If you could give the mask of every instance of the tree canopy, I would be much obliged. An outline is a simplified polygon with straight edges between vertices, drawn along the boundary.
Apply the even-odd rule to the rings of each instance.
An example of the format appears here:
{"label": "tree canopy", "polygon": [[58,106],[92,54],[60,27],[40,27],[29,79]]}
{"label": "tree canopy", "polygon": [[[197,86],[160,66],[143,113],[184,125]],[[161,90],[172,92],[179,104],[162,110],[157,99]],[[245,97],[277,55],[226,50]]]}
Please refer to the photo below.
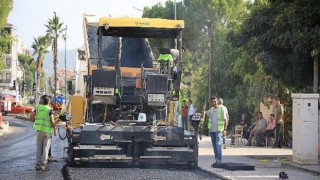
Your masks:
{"label": "tree canopy", "polygon": [[[185,0],[177,5],[177,18],[185,20],[185,28],[183,32],[183,45],[188,51],[183,57],[183,84],[187,85],[187,96],[193,100],[199,110],[204,103],[208,103],[208,75],[212,72],[212,93],[216,96],[223,98],[229,110],[231,125],[238,122],[244,112],[249,118],[259,111],[261,102],[268,106],[268,99],[276,96],[286,103],[286,107],[290,107],[291,92],[310,92],[312,84],[313,58],[319,51],[319,45],[320,1],[314,0],[295,0],[291,1],[277,0],[258,0],[254,1],[224,0]],[[153,17],[173,19],[173,1],[167,1],[166,3],[144,8],[144,17]],[[208,66],[210,58],[210,44],[213,44],[213,69],[209,71]],[[151,42],[151,46],[161,46],[161,42]],[[214,36],[209,35],[214,31]]]}
{"label": "tree canopy", "polygon": [[54,12],[54,14],[52,18],[48,20],[47,24],[45,24],[46,29],[47,27],[46,33],[47,31],[47,36],[52,43],[52,47],[54,60],[53,59],[54,71],[54,97],[56,96],[57,90],[57,82],[58,78],[57,74],[58,68],[58,40],[61,34],[65,31],[66,31],[66,28],[62,28],[63,24],[60,20],[59,16],[56,15],[56,12]]}
{"label": "tree canopy", "polygon": [[0,0],[0,30],[3,29],[7,22],[7,18],[13,7],[13,0]]}
{"label": "tree canopy", "polygon": [[241,47],[245,49],[251,57],[255,58],[261,62],[265,71],[274,78],[289,87],[301,89],[312,84],[312,56],[312,52],[319,47],[319,24],[320,2],[316,0],[306,1],[299,0],[291,1],[282,1],[270,1],[265,4],[258,4],[254,5],[250,13],[244,21],[241,28],[232,30],[228,37],[235,47]]}
{"label": "tree canopy", "polygon": [[12,42],[12,38],[10,34],[8,34],[8,32],[4,30],[4,28],[7,22],[7,18],[9,14],[12,9],[13,1],[11,0],[0,0],[0,60],[1,58],[0,65],[0,69],[6,68],[5,67],[5,62],[4,64],[2,55],[8,51],[8,48],[9,46]]}

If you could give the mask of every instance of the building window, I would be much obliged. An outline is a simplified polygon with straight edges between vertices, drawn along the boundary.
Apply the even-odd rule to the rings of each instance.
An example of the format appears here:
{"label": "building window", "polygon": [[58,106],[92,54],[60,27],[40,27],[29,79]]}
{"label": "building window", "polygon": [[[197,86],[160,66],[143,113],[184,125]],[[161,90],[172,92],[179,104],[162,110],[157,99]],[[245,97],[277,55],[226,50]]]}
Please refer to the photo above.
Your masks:
{"label": "building window", "polygon": [[8,68],[11,64],[11,58],[6,58],[6,66],[8,66]]}
{"label": "building window", "polygon": [[1,72],[0,76],[0,80],[4,79],[3,78],[3,74]]}
{"label": "building window", "polygon": [[6,79],[10,79],[11,75],[10,77],[11,74],[10,73],[6,73]]}
{"label": "building window", "polygon": [[12,54],[12,47],[13,46],[9,45],[8,46],[7,54]]}

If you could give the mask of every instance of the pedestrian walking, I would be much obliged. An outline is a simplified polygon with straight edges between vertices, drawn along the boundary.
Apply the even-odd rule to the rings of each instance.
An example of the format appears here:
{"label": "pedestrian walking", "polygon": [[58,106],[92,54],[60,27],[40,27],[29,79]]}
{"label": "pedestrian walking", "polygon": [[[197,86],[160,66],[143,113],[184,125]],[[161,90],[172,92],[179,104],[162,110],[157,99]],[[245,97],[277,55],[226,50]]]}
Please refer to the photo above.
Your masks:
{"label": "pedestrian walking", "polygon": [[215,157],[215,162],[210,166],[214,167],[215,165],[216,164],[220,164],[222,161],[222,133],[225,133],[226,129],[226,113],[224,109],[220,106],[218,106],[217,99],[214,95],[211,99],[211,106],[212,106],[208,111],[207,109],[206,113],[209,118],[208,119],[208,128],[210,132],[211,139]]}
{"label": "pedestrian walking", "polygon": [[188,108],[189,108],[186,103],[186,100],[183,100],[183,103],[181,109],[181,116],[183,128],[184,130],[188,130]]}
{"label": "pedestrian walking", "polygon": [[44,97],[43,100],[43,104],[39,104],[34,112],[31,113],[30,117],[34,123],[33,127],[37,132],[36,147],[36,170],[41,170],[45,171],[48,170],[47,164],[48,160],[48,153],[52,139],[52,130],[53,130],[55,137],[57,134],[57,130],[55,126],[56,124],[54,121],[53,112],[50,106],[49,107],[50,102],[50,98],[48,97]]}
{"label": "pedestrian walking", "polygon": [[195,112],[195,107],[194,109],[193,103],[191,99],[189,99],[189,108],[188,112],[190,124],[191,124],[192,116],[193,116]]}

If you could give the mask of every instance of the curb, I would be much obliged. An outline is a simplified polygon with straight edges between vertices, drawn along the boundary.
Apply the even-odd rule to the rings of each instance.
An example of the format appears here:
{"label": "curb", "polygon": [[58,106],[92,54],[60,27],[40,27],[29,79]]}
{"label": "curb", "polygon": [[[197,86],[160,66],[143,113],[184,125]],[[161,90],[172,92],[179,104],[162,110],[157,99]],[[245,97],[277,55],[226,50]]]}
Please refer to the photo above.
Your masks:
{"label": "curb", "polygon": [[320,174],[320,172],[315,170],[305,168],[300,165],[296,164],[293,164],[289,162],[290,163],[283,162],[282,164],[281,162],[281,167],[287,167],[292,168],[306,172],[308,172],[314,174],[315,176],[319,176]]}
{"label": "curb", "polygon": [[228,178],[214,172],[210,171],[198,166],[198,168],[200,171],[204,171],[204,172],[215,176],[221,179],[226,180],[233,180],[229,178]]}

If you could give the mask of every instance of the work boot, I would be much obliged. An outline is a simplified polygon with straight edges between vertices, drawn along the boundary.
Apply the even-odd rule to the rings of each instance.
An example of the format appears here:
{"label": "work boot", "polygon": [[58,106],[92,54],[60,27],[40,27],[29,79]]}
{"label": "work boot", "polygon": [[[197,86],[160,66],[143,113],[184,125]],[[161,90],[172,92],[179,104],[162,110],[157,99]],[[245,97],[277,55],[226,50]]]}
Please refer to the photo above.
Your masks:
{"label": "work boot", "polygon": [[226,144],[223,144],[223,149],[226,149]]}
{"label": "work boot", "polygon": [[40,170],[44,171],[48,171],[49,170],[47,166],[48,165],[42,164],[38,167],[40,167]]}
{"label": "work boot", "polygon": [[37,163],[35,167],[36,171],[37,171],[41,170],[40,163]]}
{"label": "work boot", "polygon": [[57,162],[57,160],[56,160],[51,156],[52,157],[48,157],[48,162]]}
{"label": "work boot", "polygon": [[249,142],[244,145],[246,146],[251,146],[251,142],[250,144]]}

